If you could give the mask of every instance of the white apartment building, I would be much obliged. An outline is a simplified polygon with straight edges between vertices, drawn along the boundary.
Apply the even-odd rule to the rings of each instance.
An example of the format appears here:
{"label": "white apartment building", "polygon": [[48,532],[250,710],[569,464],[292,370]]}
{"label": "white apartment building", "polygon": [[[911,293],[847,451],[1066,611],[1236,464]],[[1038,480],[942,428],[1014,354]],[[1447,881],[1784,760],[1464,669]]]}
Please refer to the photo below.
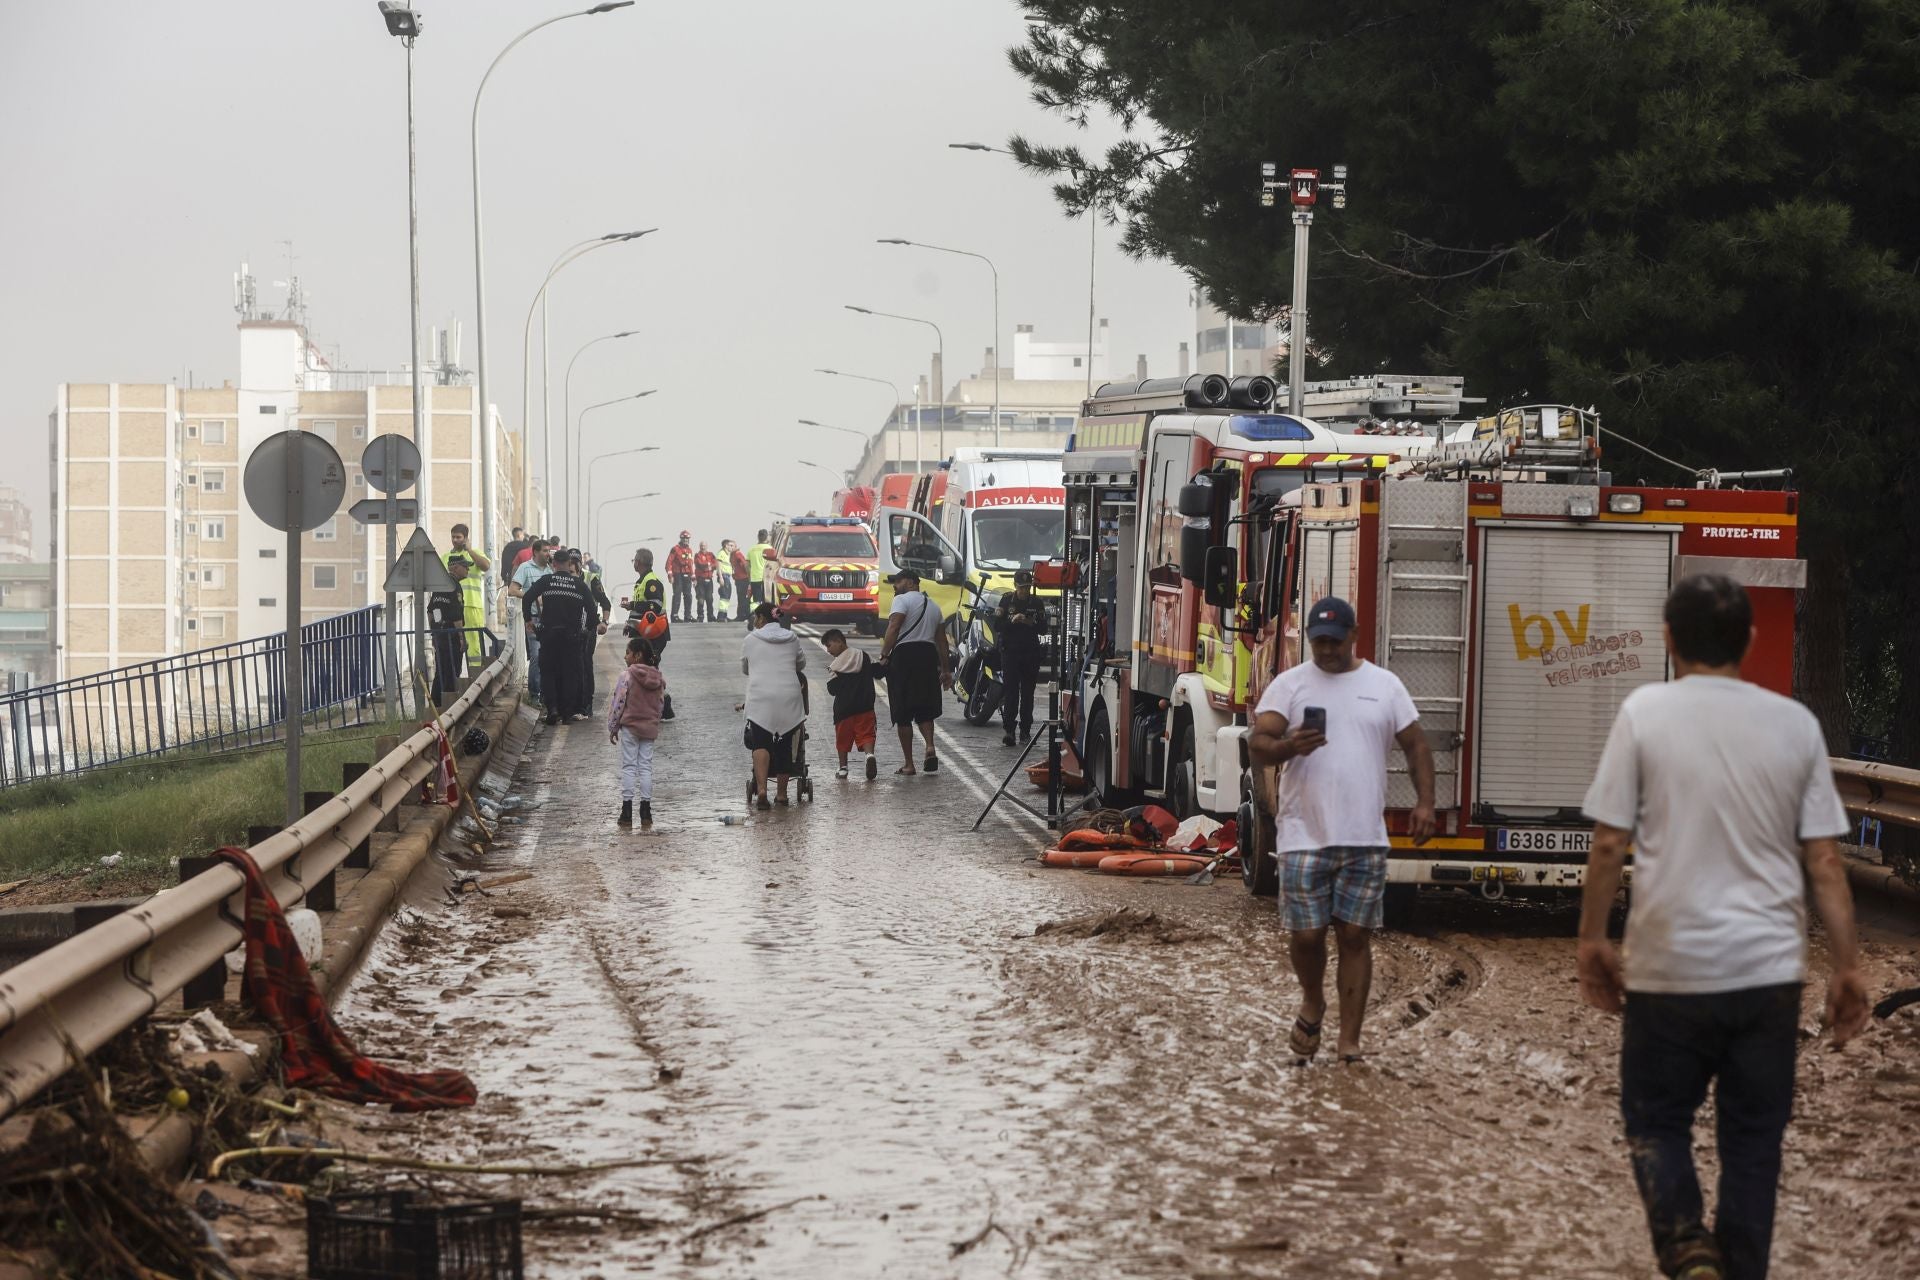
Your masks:
{"label": "white apartment building", "polygon": [[[332,444],[347,467],[348,490],[338,515],[302,537],[302,616],[312,622],[384,600],[384,533],[351,520],[346,509],[369,493],[357,463],[367,443],[378,435],[412,433],[411,388],[332,371],[301,325],[287,320],[242,319],[238,384],[188,389],[170,384],[62,383],[50,419],[52,442],[51,536],[58,678],[71,678],[173,654],[278,633],[285,622],[285,534],[254,517],[242,494],[246,458],[272,434],[291,428],[313,432]],[[424,387],[422,525],[443,549],[453,523],[466,522],[481,540],[480,427],[473,386],[431,385]],[[523,456],[518,436],[503,429],[496,410],[488,415],[496,450],[495,497],[499,536],[520,522]],[[399,528],[403,542],[415,526]]]}

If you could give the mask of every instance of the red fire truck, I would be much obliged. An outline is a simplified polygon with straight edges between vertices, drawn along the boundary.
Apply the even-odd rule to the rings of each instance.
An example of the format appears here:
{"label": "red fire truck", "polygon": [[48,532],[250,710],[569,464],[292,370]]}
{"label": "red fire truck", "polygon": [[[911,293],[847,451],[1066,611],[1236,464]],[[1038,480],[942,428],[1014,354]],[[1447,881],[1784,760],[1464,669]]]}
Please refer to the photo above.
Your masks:
{"label": "red fire truck", "polygon": [[864,521],[870,520],[877,508],[875,487],[871,486],[851,486],[837,491],[832,498],[833,513],[837,516],[855,518]]}
{"label": "red fire truck", "polygon": [[1269,411],[1254,380],[1182,387],[1105,388],[1091,401],[1065,457],[1068,559],[1074,563],[1062,681],[1071,733],[1089,779],[1107,804],[1150,796],[1183,815],[1198,811],[1239,817],[1249,888],[1273,893],[1272,778],[1254,770],[1245,747],[1250,714],[1270,677],[1303,659],[1297,618],[1305,604],[1330,593],[1350,600],[1359,618],[1359,655],[1396,672],[1409,687],[1435,754],[1440,832],[1419,849],[1404,834],[1414,789],[1396,752],[1389,785],[1389,910],[1403,923],[1420,889],[1466,889],[1488,896],[1578,892],[1590,834],[1578,808],[1619,704],[1638,685],[1669,678],[1660,611],[1671,582],[1690,572],[1722,572],[1750,588],[1760,634],[1743,674],[1782,693],[1790,688],[1794,592],[1805,576],[1795,551],[1797,496],[1794,492],[1616,487],[1601,466],[1595,416],[1562,406],[1521,407],[1422,436],[1363,434]]}

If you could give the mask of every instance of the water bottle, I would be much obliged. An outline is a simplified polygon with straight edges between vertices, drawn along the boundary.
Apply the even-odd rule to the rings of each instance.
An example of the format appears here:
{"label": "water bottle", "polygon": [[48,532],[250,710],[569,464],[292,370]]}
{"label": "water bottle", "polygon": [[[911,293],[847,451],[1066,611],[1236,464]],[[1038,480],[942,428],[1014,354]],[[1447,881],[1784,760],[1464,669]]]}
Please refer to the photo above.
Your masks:
{"label": "water bottle", "polygon": [[732,826],[743,825],[746,821],[745,815],[725,814],[719,817],[718,821],[723,825]]}

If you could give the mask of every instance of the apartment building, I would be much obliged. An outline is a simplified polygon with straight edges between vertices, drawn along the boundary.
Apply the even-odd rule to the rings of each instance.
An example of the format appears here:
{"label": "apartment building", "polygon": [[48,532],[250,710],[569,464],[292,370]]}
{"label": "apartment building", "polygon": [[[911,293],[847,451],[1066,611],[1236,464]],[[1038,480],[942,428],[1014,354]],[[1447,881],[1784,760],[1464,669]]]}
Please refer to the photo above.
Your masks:
{"label": "apartment building", "polygon": [[[62,679],[275,633],[285,622],[285,535],[256,518],[243,498],[245,460],[271,435],[291,428],[312,432],[331,443],[347,468],[348,492],[336,517],[301,537],[301,608],[308,622],[383,601],[385,533],[351,520],[346,508],[369,494],[358,461],[368,442],[379,435],[412,433],[411,387],[330,369],[300,324],[283,320],[243,319],[237,385],[185,388],[170,384],[64,383],[56,389],[52,434],[52,554],[57,666]],[[481,529],[480,421],[471,385],[428,385],[424,390],[422,524],[442,548],[455,522]],[[519,437],[503,428],[496,411],[488,415],[496,450],[495,503],[501,538],[519,515],[523,460]]]}
{"label": "apartment building", "polygon": [[32,512],[17,489],[9,485],[0,485],[0,563],[23,563],[33,560],[33,529]]}

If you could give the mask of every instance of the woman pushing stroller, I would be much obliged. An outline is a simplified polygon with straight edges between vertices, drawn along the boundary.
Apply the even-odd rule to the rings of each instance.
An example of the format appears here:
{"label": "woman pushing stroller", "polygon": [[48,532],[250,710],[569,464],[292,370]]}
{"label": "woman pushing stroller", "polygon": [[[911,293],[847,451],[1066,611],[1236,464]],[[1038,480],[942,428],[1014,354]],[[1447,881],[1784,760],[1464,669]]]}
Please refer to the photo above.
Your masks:
{"label": "woman pushing stroller", "polygon": [[[797,636],[778,619],[772,604],[763,602],[752,610],[749,633],[742,643],[742,669],[747,677],[746,701],[735,708],[746,712],[745,743],[753,754],[753,798],[757,809],[764,811],[776,804],[787,805],[789,780],[795,770],[795,753],[804,730],[807,707],[804,651]],[[776,782],[776,793],[770,804],[766,789],[770,774]]]}

